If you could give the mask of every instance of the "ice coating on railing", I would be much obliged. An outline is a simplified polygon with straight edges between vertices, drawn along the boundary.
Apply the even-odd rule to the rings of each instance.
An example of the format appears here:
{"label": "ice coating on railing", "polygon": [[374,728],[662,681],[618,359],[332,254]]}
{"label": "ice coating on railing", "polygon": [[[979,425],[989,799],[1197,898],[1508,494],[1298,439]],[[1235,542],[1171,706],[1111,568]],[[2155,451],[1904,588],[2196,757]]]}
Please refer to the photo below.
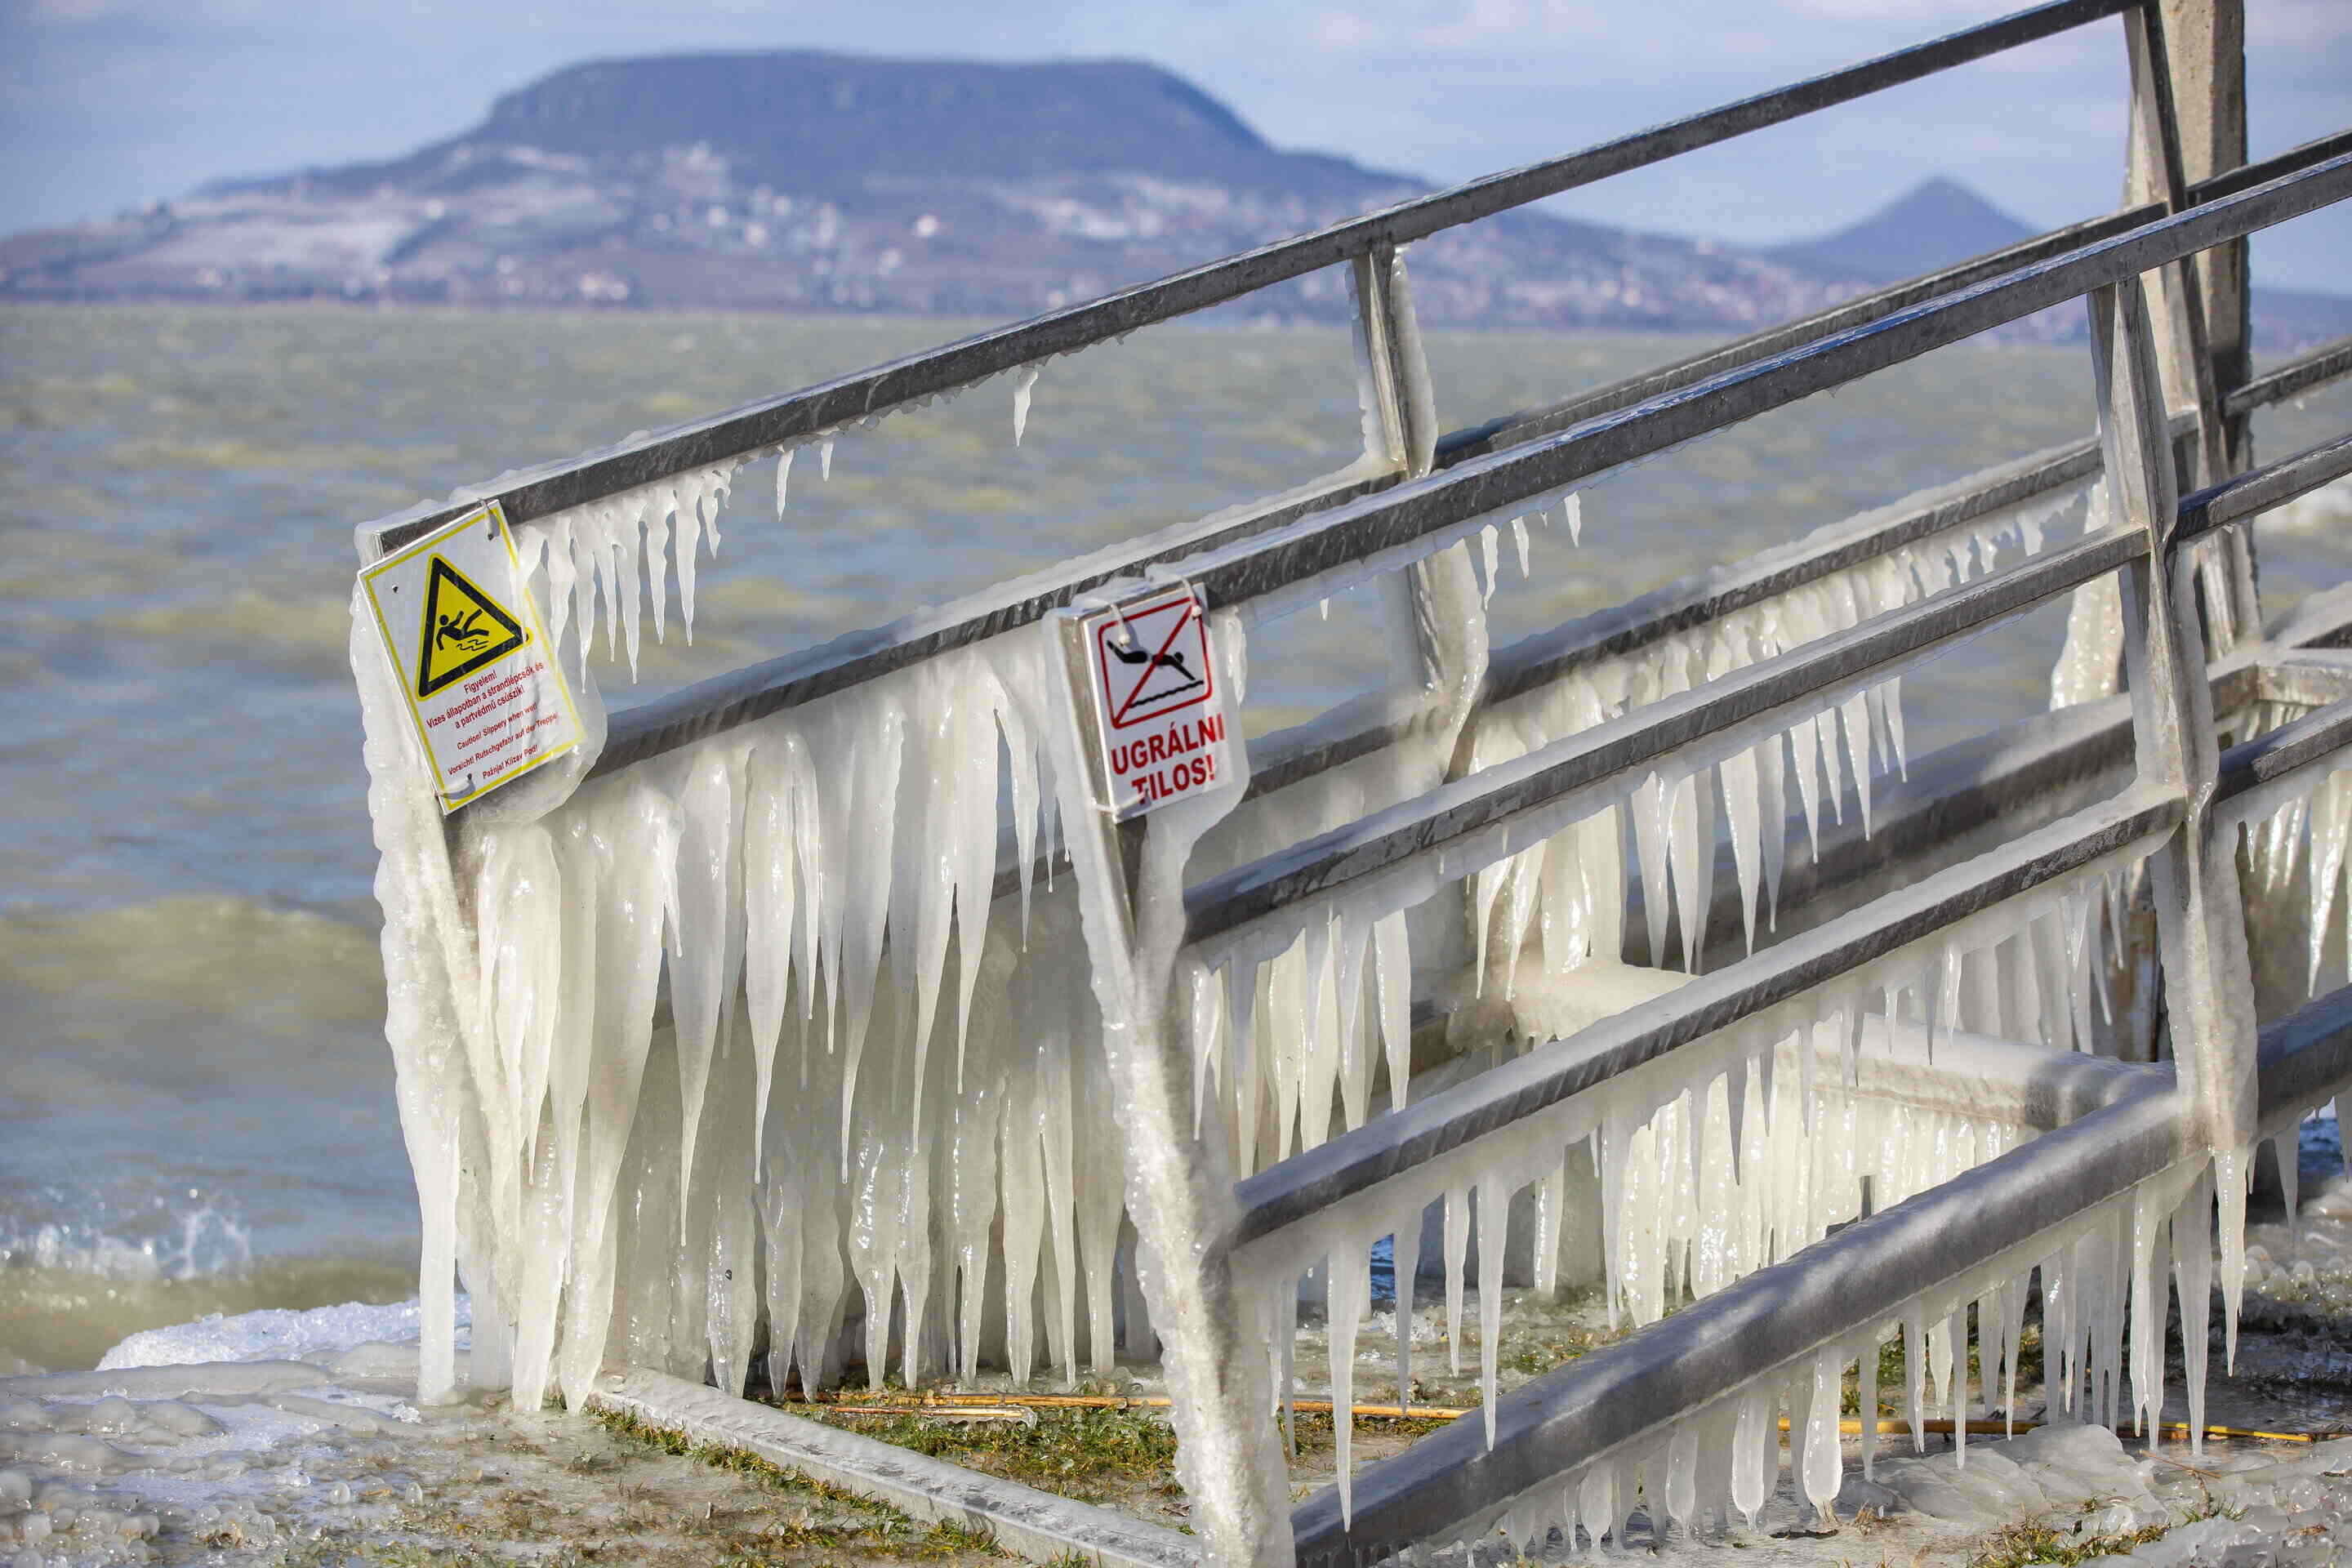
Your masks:
{"label": "ice coating on railing", "polygon": [[[725,1385],[741,1387],[761,1310],[770,1319],[771,1377],[818,1385],[838,1375],[852,1295],[863,1301],[868,1376],[900,1360],[909,1381],[948,1355],[971,1369],[986,1300],[1004,1301],[1009,1355],[1024,1375],[1043,1346],[1064,1376],[1110,1363],[1123,1163],[1069,889],[1031,900],[1024,921],[991,920],[1002,804],[1025,852],[1050,847],[1061,781],[1042,728],[1035,637],[966,649],[593,782],[540,820],[478,826],[454,886],[434,894],[423,826],[402,827],[397,759],[373,753],[394,973],[446,966],[477,1016],[411,1021],[400,997],[432,998],[433,984],[397,982],[393,1031],[426,1215],[428,1268],[456,1266],[518,1326],[517,1398],[534,1404],[551,1383],[576,1395],[609,1353],[695,1376],[709,1358]],[[619,531],[571,520],[571,543]],[[427,1373],[443,1345],[427,1311]],[[656,986],[667,973],[667,1021],[656,1023]],[[1027,1308],[1044,1279],[1043,1336]],[[1000,803],[999,765],[1005,757],[1016,787]],[[381,659],[357,658],[364,692]]]}
{"label": "ice coating on railing", "polygon": [[[1653,775],[1622,807],[1608,808],[1466,875],[1471,995],[1454,999],[1459,1029],[1507,1019],[1530,942],[1564,992],[1613,993],[1597,977],[1618,959],[1628,907],[1619,812],[1629,817],[1651,952],[1662,963],[1678,926],[1682,966],[1698,968],[1720,822],[1727,827],[1750,950],[1759,926],[1770,929],[1790,851],[1783,832],[1795,794],[1810,828],[1823,809],[1843,815],[1850,779],[1858,815],[1867,820],[1870,775],[1906,768],[1898,681],[1822,705],[1780,737],[1691,773]],[[1244,1172],[1259,1169],[1365,1121],[1368,1108],[1406,1100],[1411,1025],[1396,996],[1376,1010],[1367,983],[1412,972],[1403,899],[1424,897],[1435,885],[1412,884],[1403,894],[1344,894],[1303,919],[1286,945],[1218,954],[1223,983],[1192,986],[1194,1081],[1203,1109],[1213,1082],[1223,1089]],[[2038,497],[1627,654],[1586,664],[1545,688],[1474,715],[1466,756],[1474,773],[1981,575],[2002,547],[2038,551],[2049,524],[2078,504],[2079,489]],[[2055,894],[2033,902],[2016,942],[1946,966],[1916,1005],[1948,1028],[1964,980],[1974,989],[1968,1011],[1987,1032],[2089,1049],[2094,1005],[2105,1014],[2109,976],[2089,940],[2095,901]],[[1355,818],[1435,783],[1443,757],[1407,755],[1386,774],[1352,763],[1288,791],[1247,819],[1271,843],[1291,842]],[[1364,962],[1368,931],[1382,931],[1385,949]]]}
{"label": "ice coating on railing", "polygon": [[[1718,818],[1727,824],[1749,950],[1758,929],[1773,925],[1787,854],[1788,786],[1793,781],[1813,848],[1823,805],[1843,820],[1849,781],[1861,823],[1870,823],[1872,775],[1908,772],[1899,681],[1893,679],[1806,716],[1786,731],[1785,742],[1758,745],[1696,773],[1657,774],[1629,805],[1653,963],[1664,963],[1669,917],[1681,930],[1680,959],[1687,971],[1700,963]],[[1484,768],[1737,671],[1983,575],[2001,545],[2036,553],[2049,524],[2074,506],[2078,491],[2042,497],[1837,572],[1698,627],[1671,633],[1646,647],[1581,667],[1562,682],[1480,713],[1475,721],[1472,765]],[[1539,877],[1547,850],[1538,846],[1518,875]]]}
{"label": "ice coating on railing", "polygon": [[[1881,1344],[1899,1336],[1912,1388],[1907,1405],[1915,1422],[1937,1414],[1954,1422],[1958,1463],[1967,1467],[1965,1421],[2014,1408],[2019,1363],[2026,1352],[2019,1318],[2037,1275],[2044,1304],[2042,1349],[2052,1415],[2117,1425],[2126,1356],[2133,1369],[2134,1413],[2144,1420],[2161,1408],[2166,1322],[2177,1291],[2189,1367],[2191,1427],[2204,1422],[2205,1304],[2210,1288],[2212,1188],[2193,1157],[1976,1267],[1929,1281],[1895,1315],[1767,1369],[1698,1407],[1662,1415],[1655,1426],[1415,1543],[1417,1553],[1501,1534],[1510,1546],[1536,1554],[1624,1544],[1629,1519],[1646,1514],[1653,1540],[1712,1538],[1743,1519],[1751,1529],[1779,1480],[1784,1418],[1790,1481],[1828,1523],[1844,1473],[1839,1426],[1849,1378],[1858,1395],[1865,1470],[1879,1408],[1876,1371]],[[1980,1374],[1970,1391],[1971,1330]]]}
{"label": "ice coating on railing", "polygon": [[[1958,1029],[2063,1047],[2080,1044],[2074,995],[2093,988],[2114,912],[2108,885],[2147,851],[2140,843],[2105,856],[2073,876],[1988,908],[1800,995],[1544,1109],[1254,1241],[1239,1263],[1277,1298],[1297,1292],[1303,1269],[1328,1257],[1338,1267],[1391,1236],[1401,1270],[1418,1250],[1418,1234],[1398,1235],[1398,1220],[1443,1203],[1446,1337],[1460,1372],[1468,1255],[1475,1234],[1480,1260],[1481,1376],[1492,1411],[1499,1299],[1483,1266],[1502,1254],[1511,1195],[1537,1188],[1536,1213],[1557,1208],[1570,1153],[1588,1150],[1602,1236],[1600,1281],[1610,1322],[1652,1323],[1686,1296],[1705,1296],[1810,1244],[1863,1211],[1864,1177],[1874,1207],[1885,1207],[2003,1152],[2021,1140],[2021,1129],[1864,1097],[1853,1090],[1866,1016],[1880,1008],[1870,1032],[1885,1037],[1887,1013],[1925,1036],[1927,1059]],[[1531,961],[1517,979],[1522,1047],[1564,1037],[1675,982],[1653,971],[1643,991],[1607,990],[1596,1005],[1592,973],[1580,964],[1556,974]],[[2077,966],[2061,975],[2040,973],[2061,946],[2056,926],[2082,931]],[[1536,1262],[1539,1284],[1558,1279],[1557,1258]],[[1354,1354],[1335,1322],[1333,1360]],[[1559,1232],[1539,1220],[1538,1234],[1555,1246]]]}

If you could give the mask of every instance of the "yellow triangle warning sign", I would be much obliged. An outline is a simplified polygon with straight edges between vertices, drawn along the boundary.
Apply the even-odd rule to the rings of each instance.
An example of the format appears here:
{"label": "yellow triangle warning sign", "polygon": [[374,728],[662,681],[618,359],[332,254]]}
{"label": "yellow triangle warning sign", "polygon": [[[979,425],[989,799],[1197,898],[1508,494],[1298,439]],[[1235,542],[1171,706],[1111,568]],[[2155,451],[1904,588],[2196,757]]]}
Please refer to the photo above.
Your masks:
{"label": "yellow triangle warning sign", "polygon": [[436,553],[431,560],[425,602],[416,686],[416,695],[423,699],[525,644],[527,637],[516,617]]}

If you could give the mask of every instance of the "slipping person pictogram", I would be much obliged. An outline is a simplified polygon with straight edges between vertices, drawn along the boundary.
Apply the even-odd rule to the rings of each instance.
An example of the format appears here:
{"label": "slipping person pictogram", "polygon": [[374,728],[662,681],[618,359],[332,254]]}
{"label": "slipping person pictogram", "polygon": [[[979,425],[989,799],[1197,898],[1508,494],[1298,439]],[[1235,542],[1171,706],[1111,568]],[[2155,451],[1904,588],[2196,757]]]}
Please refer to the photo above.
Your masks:
{"label": "slipping person pictogram", "polygon": [[441,556],[433,556],[427,579],[415,688],[418,698],[425,698],[524,645],[528,639],[518,618]]}

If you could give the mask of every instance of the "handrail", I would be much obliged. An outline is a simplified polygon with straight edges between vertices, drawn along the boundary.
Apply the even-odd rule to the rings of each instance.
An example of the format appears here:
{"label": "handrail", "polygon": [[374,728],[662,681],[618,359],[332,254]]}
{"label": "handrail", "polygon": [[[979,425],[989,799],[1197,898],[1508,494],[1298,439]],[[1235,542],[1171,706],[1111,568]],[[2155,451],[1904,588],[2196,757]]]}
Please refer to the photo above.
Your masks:
{"label": "handrail", "polygon": [[2299,356],[2254,377],[2228,396],[2225,406],[2229,416],[2237,416],[2285,399],[2352,373],[2352,336],[2347,336]]}
{"label": "handrail", "polygon": [[2352,474],[2352,431],[2289,457],[2200,490],[2183,500],[2164,544],[2173,551],[2192,541],[2286,503]]}
{"label": "handrail", "polygon": [[2229,196],[1645,400],[1538,440],[1464,459],[1447,470],[1299,515],[1203,551],[1198,533],[1050,582],[1018,584],[1020,599],[968,601],[723,677],[615,714],[593,777],[941,652],[1026,624],[1101,582],[1180,561],[1213,604],[1232,605],[1362,563],[1387,570],[1443,547],[1446,531],[1528,498],[1576,485],[1600,473],[2110,283],[2352,195],[2352,153],[2345,153]]}
{"label": "handrail", "polygon": [[2053,0],[1999,19],[1567,154],[1481,178],[963,340],[774,398],[762,400],[632,443],[499,481],[467,502],[429,506],[373,524],[381,549],[395,550],[495,496],[511,522],[527,521],[667,477],[800,441],[915,399],[952,392],[989,376],[1244,296],[1276,283],[1788,121],[2122,13],[2141,0]]}

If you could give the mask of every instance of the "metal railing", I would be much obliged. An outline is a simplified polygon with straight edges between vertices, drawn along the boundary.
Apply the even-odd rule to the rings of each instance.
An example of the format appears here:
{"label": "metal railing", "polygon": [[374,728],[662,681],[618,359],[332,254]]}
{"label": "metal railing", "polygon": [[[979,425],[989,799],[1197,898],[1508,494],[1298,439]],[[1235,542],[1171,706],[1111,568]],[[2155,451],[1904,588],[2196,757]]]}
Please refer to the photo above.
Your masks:
{"label": "metal railing", "polygon": [[[1565,157],[1494,176],[566,464],[498,481],[461,506],[425,507],[362,530],[363,554],[397,550],[493,495],[522,524],[686,472],[730,464],[1336,264],[1352,268],[1384,447],[1357,468],[1250,511],[1177,526],[1076,568],[769,662],[616,714],[593,773],[609,773],[912,664],[1045,620],[1102,586],[1177,565],[1211,605],[1271,619],[1372,575],[1434,571],[1431,558],[1496,518],[1762,413],[2089,295],[2102,410],[2102,437],[2011,464],[1719,575],[1540,635],[1465,671],[1433,645],[1428,697],[1361,702],[1257,748],[1251,793],[1263,795],[1395,743],[1465,677],[1473,706],[1495,704],[2030,499],[2105,474],[2114,521],[2081,539],[1556,742],[1240,866],[1154,902],[1149,826],[1073,830],[1072,856],[1116,910],[1097,963],[1134,976],[1141,1006],[1117,1045],[1136,1139],[1190,1152],[1190,1167],[1138,1172],[1136,1222],[1156,1256],[1194,1260],[1159,1282],[1158,1310],[1202,1325],[1223,1359],[1169,1370],[1204,1546],[1221,1563],[1348,1563],[1464,1530],[1748,1384],[1883,1323],[1933,1286],[2027,1254],[2053,1226],[2250,1140],[2352,1076],[2352,992],[2329,996],[2255,1039],[2247,998],[2242,915],[2217,807],[2296,788],[2339,762],[2352,729],[2337,663],[2254,646],[2211,668],[2184,551],[2242,535],[2251,518],[2352,471],[2352,436],[2228,479],[2225,429],[2254,410],[2352,372],[2352,342],[2331,345],[2238,386],[2216,383],[2189,259],[2352,195],[2352,132],[2193,183],[2184,175],[2157,0],[2064,0]],[[1424,1442],[1296,1510],[1270,1492],[1262,1306],[1326,1245],[1363,1249],[1531,1127],[1558,1145],[1590,1121],[1595,1089],[1731,1037],[1739,1025],[2001,904],[2135,849],[2152,865],[2175,1063],[2118,1073],[2105,1104],[1963,1177],[1894,1207],[1510,1396],[1487,1437],[1470,1422]],[[2132,777],[2112,795],[1631,1009],[1238,1181],[1223,1171],[1224,1130],[1200,1117],[1171,989],[1177,963],[1245,963],[1347,900],[1409,903],[1616,803],[1657,771],[1692,772],[2058,596],[2112,575],[2125,585]],[[2113,16],[2123,18],[2157,196],[1562,403],[1439,437],[1398,248],[1427,235]],[[2210,680],[2244,673],[2331,705],[2222,755],[2216,750]],[[2234,626],[2252,633],[2250,549],[2239,556]],[[2164,355],[2189,362],[2168,396]],[[2112,752],[2121,712],[2096,721]]]}

